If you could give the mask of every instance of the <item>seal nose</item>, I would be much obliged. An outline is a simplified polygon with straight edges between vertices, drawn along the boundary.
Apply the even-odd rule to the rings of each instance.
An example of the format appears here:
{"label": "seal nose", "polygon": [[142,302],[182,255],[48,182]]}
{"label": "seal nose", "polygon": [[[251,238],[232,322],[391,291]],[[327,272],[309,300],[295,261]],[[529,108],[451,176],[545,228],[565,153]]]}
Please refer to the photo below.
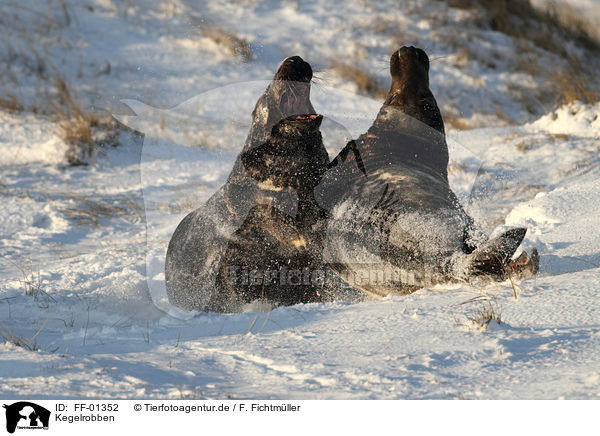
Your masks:
{"label": "seal nose", "polygon": [[406,46],[402,46],[399,51],[399,55],[403,57],[408,56],[416,57],[417,55],[417,49],[413,46],[408,47]]}
{"label": "seal nose", "polygon": [[421,65],[428,71],[429,69],[429,59],[426,53],[422,49],[411,46],[402,46],[396,53],[396,57],[392,59],[392,62],[398,65],[404,65],[411,64],[415,63]]}
{"label": "seal nose", "polygon": [[299,56],[290,56],[285,59],[284,62],[287,63],[293,64],[299,62],[304,62],[302,58]]}

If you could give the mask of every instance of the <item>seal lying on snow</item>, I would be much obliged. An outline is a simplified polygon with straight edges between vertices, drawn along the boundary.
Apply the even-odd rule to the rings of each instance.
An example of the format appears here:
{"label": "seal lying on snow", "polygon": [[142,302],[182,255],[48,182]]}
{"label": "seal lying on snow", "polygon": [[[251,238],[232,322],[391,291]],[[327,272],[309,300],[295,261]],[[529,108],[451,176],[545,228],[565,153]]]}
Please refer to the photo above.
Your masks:
{"label": "seal lying on snow", "polygon": [[306,302],[322,301],[326,293],[305,276],[320,268],[327,221],[325,210],[319,207],[314,198],[313,189],[320,181],[329,164],[329,157],[323,145],[320,130],[322,115],[307,114],[287,118],[273,127],[271,135],[266,143],[242,153],[241,157],[244,167],[250,175],[263,184],[268,183],[274,189],[293,188],[298,196],[297,210],[293,216],[268,203],[260,204],[251,209],[245,221],[232,236],[219,267],[215,302],[209,305],[216,310],[232,310],[241,304],[260,299],[271,303],[288,305]]}
{"label": "seal lying on snow", "polygon": [[[329,161],[319,133],[321,117],[317,116],[310,102],[311,66],[296,56],[284,60],[267,89],[259,99],[252,114],[252,125],[242,152],[238,157],[227,181],[204,205],[188,215],[180,222],[170,241],[166,257],[165,274],[167,293],[170,304],[186,310],[211,311],[231,311],[239,309],[239,304],[249,300],[244,292],[232,287],[225,267],[240,258],[240,249],[247,249],[246,256],[269,256],[263,251],[269,249],[275,251],[302,243],[302,234],[321,213],[312,197],[312,193],[299,190],[298,186],[313,186],[325,170]],[[258,231],[262,236],[271,235],[282,245],[277,247],[262,245],[252,246],[255,241],[252,237]],[[309,148],[297,150],[286,146],[297,145],[294,134],[310,136]],[[292,218],[299,208],[301,220]],[[308,180],[294,180],[291,173]],[[250,244],[243,243],[244,237],[250,238]],[[304,162],[315,156],[312,163]],[[271,225],[276,222],[282,226]]]}
{"label": "seal lying on snow", "polygon": [[508,262],[524,237],[526,228],[511,229],[490,242],[478,231],[472,220],[463,209],[448,183],[448,154],[443,121],[435,99],[429,88],[429,60],[424,51],[413,47],[403,47],[392,55],[390,65],[392,84],[383,106],[369,131],[348,144],[333,161],[316,192],[318,202],[331,212],[325,254],[326,260],[351,284],[375,296],[384,296],[392,292],[404,294],[433,283],[481,275],[503,278],[508,270],[537,272],[537,252],[533,252],[533,260],[526,256],[513,263]]}

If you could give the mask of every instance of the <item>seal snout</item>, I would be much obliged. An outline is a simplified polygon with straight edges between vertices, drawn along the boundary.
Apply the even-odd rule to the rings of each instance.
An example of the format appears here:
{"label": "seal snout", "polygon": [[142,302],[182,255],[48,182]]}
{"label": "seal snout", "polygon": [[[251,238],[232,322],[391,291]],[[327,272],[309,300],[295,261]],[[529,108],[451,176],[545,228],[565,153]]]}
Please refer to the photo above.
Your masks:
{"label": "seal snout", "polygon": [[427,56],[425,52],[421,49],[413,46],[407,47],[408,46],[403,46],[396,52],[400,58],[404,60],[411,59],[416,60],[420,62],[427,60]]}
{"label": "seal snout", "polygon": [[414,72],[419,71],[422,73],[428,73],[429,69],[429,59],[426,53],[422,49],[411,46],[409,47],[403,46],[392,55],[390,61],[390,71],[393,78],[399,78],[407,74],[414,74]]}
{"label": "seal snout", "polygon": [[419,49],[418,49],[413,46],[408,46],[410,47],[404,46],[398,50],[398,51],[400,55],[405,56],[416,56]]}
{"label": "seal snout", "polygon": [[292,56],[285,59],[280,66],[278,71],[275,76],[275,80],[296,81],[308,83],[312,80],[312,67],[299,56]]}

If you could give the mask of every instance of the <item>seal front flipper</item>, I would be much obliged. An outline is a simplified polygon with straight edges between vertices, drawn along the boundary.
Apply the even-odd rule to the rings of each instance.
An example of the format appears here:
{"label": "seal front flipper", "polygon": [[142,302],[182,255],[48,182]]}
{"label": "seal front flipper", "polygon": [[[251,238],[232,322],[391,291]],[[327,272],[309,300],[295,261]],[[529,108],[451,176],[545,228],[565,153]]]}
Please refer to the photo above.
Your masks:
{"label": "seal front flipper", "polygon": [[367,177],[366,171],[360,152],[356,143],[353,139],[347,143],[347,144],[330,163],[328,168],[332,168],[347,160],[350,152],[352,152],[357,165],[363,174]]}
{"label": "seal front flipper", "polygon": [[465,271],[468,276],[489,276],[497,279],[501,279],[505,277],[507,273],[511,258],[523,240],[527,230],[526,228],[515,228],[509,230],[494,238],[484,243],[467,256],[467,261]]}

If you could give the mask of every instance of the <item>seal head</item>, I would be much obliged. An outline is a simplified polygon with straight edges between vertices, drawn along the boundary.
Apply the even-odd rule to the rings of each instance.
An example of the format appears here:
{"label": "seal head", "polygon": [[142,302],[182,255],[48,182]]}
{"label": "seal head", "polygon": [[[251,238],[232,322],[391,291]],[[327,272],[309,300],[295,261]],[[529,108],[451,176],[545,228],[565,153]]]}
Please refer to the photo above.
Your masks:
{"label": "seal head", "polygon": [[[315,253],[320,254],[311,244],[320,238],[324,228],[315,226],[322,214],[312,195],[312,187],[326,170],[328,159],[319,130],[322,117],[316,113],[310,101],[310,82],[313,74],[310,65],[297,55],[285,59],[255,106],[252,116],[252,123],[243,149],[238,157],[226,182],[205,204],[188,215],[181,221],[170,240],[165,265],[165,276],[168,300],[171,304],[185,310],[231,312],[239,309],[238,303],[248,300],[225,270],[230,265],[254,265],[263,269],[278,265],[279,259],[290,259],[299,267],[309,265]],[[299,301],[297,297],[282,297],[281,302]]]}
{"label": "seal head", "polygon": [[391,87],[383,105],[392,107],[420,121],[445,135],[444,123],[436,101],[430,89],[429,82],[429,59],[427,55],[421,48],[409,47],[403,47],[395,52],[390,59]]}

